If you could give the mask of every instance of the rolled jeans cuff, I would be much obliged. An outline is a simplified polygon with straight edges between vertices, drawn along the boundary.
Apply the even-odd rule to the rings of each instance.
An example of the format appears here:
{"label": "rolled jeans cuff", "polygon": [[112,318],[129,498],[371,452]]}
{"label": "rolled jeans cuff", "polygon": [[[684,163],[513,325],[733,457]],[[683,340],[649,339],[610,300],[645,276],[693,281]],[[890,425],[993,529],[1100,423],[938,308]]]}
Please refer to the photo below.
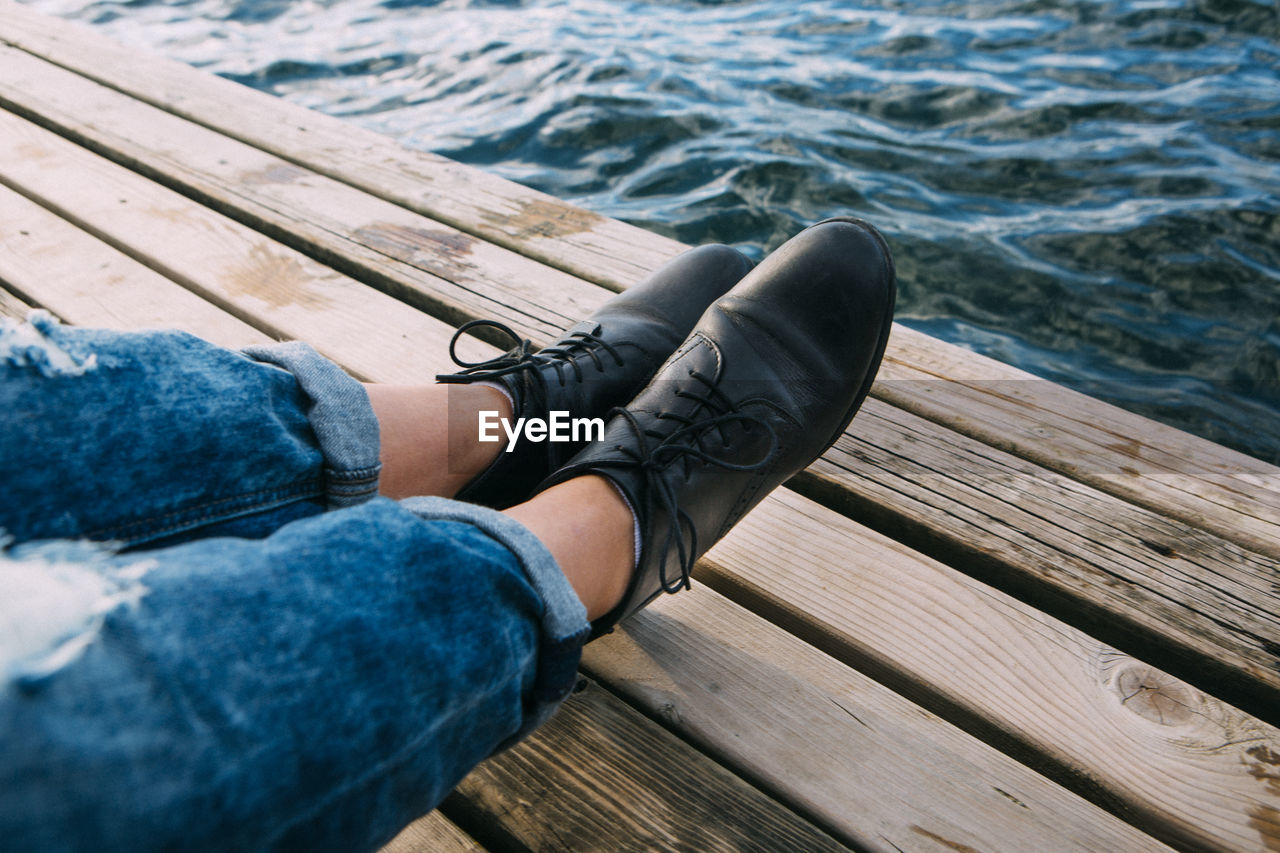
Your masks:
{"label": "rolled jeans cuff", "polygon": [[415,497],[401,501],[402,506],[425,520],[465,522],[484,532],[507,548],[519,561],[528,580],[543,602],[538,664],[532,687],[525,695],[524,723],[518,732],[498,747],[498,752],[519,741],[548,719],[571,692],[576,683],[581,651],[591,630],[586,610],[553,556],[536,536],[524,526],[502,513],[482,506],[436,497]]}
{"label": "rolled jeans cuff", "polygon": [[276,366],[291,372],[309,401],[305,413],[315,434],[324,462],[326,508],[335,509],[360,504],[377,495],[381,470],[379,424],[363,385],[304,342],[292,342],[243,348],[241,352],[253,360]]}

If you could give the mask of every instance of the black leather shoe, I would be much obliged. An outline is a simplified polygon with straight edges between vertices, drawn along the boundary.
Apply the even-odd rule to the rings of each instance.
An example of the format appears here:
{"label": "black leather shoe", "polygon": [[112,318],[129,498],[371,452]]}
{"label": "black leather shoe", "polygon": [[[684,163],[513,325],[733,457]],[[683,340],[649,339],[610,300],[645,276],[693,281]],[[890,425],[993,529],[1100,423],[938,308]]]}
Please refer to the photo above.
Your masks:
{"label": "black leather shoe", "polygon": [[608,423],[603,440],[589,445],[543,484],[549,486],[583,474],[598,474],[614,482],[628,498],[640,521],[642,546],[639,564],[620,605],[592,626],[596,637],[659,595],[689,587],[693,563],[772,490],[812,462],[841,434],[866,396],[879,365],[891,327],[896,288],[894,268],[886,243],[871,226],[854,219],[835,219],[814,225],[787,242],[706,311],[685,343],[666,362],[649,385]]}
{"label": "black leather shoe", "polygon": [[[600,417],[631,399],[684,340],[707,306],[741,279],[752,268],[752,261],[728,246],[708,245],[687,251],[666,264],[641,283],[610,299],[589,319],[570,328],[552,345],[533,353],[532,344],[501,323],[482,319],[460,326],[450,345],[450,356],[464,371],[435,377],[441,383],[464,383],[490,380],[502,383],[514,400],[514,418],[548,418],[550,412],[567,412],[570,418]],[[500,452],[496,460],[455,497],[461,500],[503,509],[526,500],[540,481],[563,464],[587,443],[585,438],[577,442],[519,442],[511,452]],[[460,335],[481,324],[496,327],[519,342],[511,351],[487,362],[465,363],[456,356],[455,346]]]}

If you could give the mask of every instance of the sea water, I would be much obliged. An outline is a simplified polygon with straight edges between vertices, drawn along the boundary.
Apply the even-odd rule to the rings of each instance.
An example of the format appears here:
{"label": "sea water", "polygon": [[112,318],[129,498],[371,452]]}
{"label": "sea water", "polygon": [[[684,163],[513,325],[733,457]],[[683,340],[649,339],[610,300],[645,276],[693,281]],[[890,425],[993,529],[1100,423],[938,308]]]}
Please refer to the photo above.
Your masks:
{"label": "sea water", "polygon": [[848,212],[875,222],[892,243],[900,276],[899,318],[903,323],[1280,464],[1280,17],[1274,0],[656,0],[129,0],[30,0],[28,6],[92,23],[113,36],[541,189],[566,200],[691,243],[722,240],[759,256],[814,219]]}

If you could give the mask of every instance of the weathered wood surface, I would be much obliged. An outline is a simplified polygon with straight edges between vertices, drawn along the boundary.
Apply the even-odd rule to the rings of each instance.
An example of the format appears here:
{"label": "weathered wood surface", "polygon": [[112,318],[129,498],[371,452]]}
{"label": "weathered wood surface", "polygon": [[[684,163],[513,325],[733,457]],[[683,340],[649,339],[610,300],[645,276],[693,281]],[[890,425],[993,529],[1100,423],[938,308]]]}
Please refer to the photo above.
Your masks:
{"label": "weathered wood surface", "polygon": [[614,853],[618,851],[733,851],[838,853],[848,848],[789,811],[636,712],[598,686],[589,686],[569,699],[556,716],[518,748],[483,762],[444,803],[441,809],[493,849],[523,849],[553,853]]}
{"label": "weathered wood surface", "polygon": [[24,298],[29,305],[45,309],[66,322],[103,328],[128,329],[177,326],[199,328],[204,339],[232,348],[270,341],[268,336],[203,299],[9,189],[0,186],[0,281]]}
{"label": "weathered wood surface", "polygon": [[[680,244],[572,207],[532,191],[426,153],[411,152],[377,135],[166,60],[146,59],[66,22],[53,22],[8,0],[0,0],[0,41],[11,44],[297,164],[559,268],[613,287],[625,286],[681,249]],[[1032,379],[1026,374],[899,326],[892,338],[882,379],[874,393],[925,416],[1139,503],[1274,557],[1280,556],[1280,476],[1274,467],[1064,389]]]}
{"label": "weathered wood surface", "polygon": [[[7,290],[0,288],[0,317],[5,317],[16,320],[24,320],[29,313],[32,307],[17,296]],[[0,284],[5,281],[0,275]]]}
{"label": "weathered wood surface", "polygon": [[[1232,697],[1244,703],[1252,691],[1263,691],[1253,710],[1280,706],[1280,668],[1272,638],[1276,635],[1275,559],[1260,557],[1225,539],[1135,508],[1097,488],[1083,489],[1041,467],[1023,465],[1020,478],[1005,489],[1042,495],[1043,521],[1023,508],[1023,501],[987,497],[987,485],[1009,479],[1009,467],[983,443],[962,440],[951,428],[912,417],[914,444],[900,436],[890,410],[880,406],[887,428],[876,434],[877,467],[846,465],[837,449],[820,469],[839,494],[875,494],[872,502],[840,504],[845,510],[882,516],[880,523],[904,529],[918,523],[936,478],[949,483],[960,502],[926,508],[928,535],[998,564],[1014,587],[1044,590],[1082,608],[1083,625],[1103,624],[1115,642],[1135,642],[1146,652],[1153,633],[1168,635],[1177,651],[1167,662],[1209,689],[1225,685]],[[542,342],[601,303],[608,292],[483,242],[121,94],[11,48],[0,48],[0,99],[40,116],[69,134],[262,229],[292,241],[295,247],[452,320],[492,315]],[[881,383],[897,397],[903,385],[917,389],[907,400],[970,394],[970,386],[930,376]],[[998,380],[999,388],[1047,384],[986,360],[968,366]],[[1053,505],[1059,485],[1078,496],[1066,506]],[[894,338],[914,335],[911,352],[928,353],[917,334],[898,328]],[[844,441],[868,445],[859,420]],[[1217,590],[1223,572],[1248,591]],[[932,470],[903,449],[928,453],[937,464]],[[1061,389],[1073,411],[1080,410],[1076,397]],[[994,398],[1009,406],[1014,398],[1003,391]],[[931,451],[935,446],[955,449],[950,455]],[[1159,581],[1168,573],[1178,585]],[[1178,541],[1172,552],[1161,542]]]}
{"label": "weathered wood surface", "polygon": [[1042,379],[987,358],[981,362],[951,356],[945,343],[899,325],[893,331],[898,343],[887,351],[876,392],[879,397],[977,439],[1129,500],[1276,558],[1280,558],[1280,469]]}
{"label": "weathered wood surface", "polygon": [[[1204,849],[1239,850],[1280,846],[1280,789],[1268,778],[1270,760],[1280,755],[1280,730],[1026,605],[787,490],[781,490],[739,524],[704,560],[697,577],[902,693],[993,741],[1008,744],[1011,752],[1088,795],[1122,809],[1126,817],[1167,842]],[[751,742],[758,733],[738,732],[738,737]]]}
{"label": "weathered wood surface", "polygon": [[379,853],[484,853],[485,849],[436,810],[412,823],[398,834],[395,838],[381,849]]}
{"label": "weathered wood surface", "polygon": [[[340,359],[357,376],[393,382],[417,382],[436,373],[453,328],[202,206],[8,113],[0,112],[0,182],[14,187],[68,221],[276,339],[305,339],[322,353]],[[393,365],[377,357],[372,344],[391,337],[405,342],[401,360]]]}
{"label": "weathered wood surface", "polygon": [[868,400],[847,434],[794,484],[799,490],[908,544],[1011,591],[1083,629],[1145,657],[1275,722],[1280,722],[1280,599],[1276,592],[1277,562],[1214,535],[1135,505],[876,400]]}
{"label": "weathered wood surface", "polygon": [[32,119],[59,114],[58,131],[141,173],[150,176],[301,251],[345,271],[453,323],[476,316],[505,314],[517,317],[521,332],[546,341],[596,308],[611,294],[599,287],[368,194],[113,91],[13,49],[0,47],[0,79],[15,91],[46,92],[21,108]]}
{"label": "weathered wood surface", "polygon": [[614,633],[587,646],[583,666],[694,742],[702,743],[745,776],[792,802],[862,850],[932,849],[1096,851],[1151,849],[1157,842],[1015,762],[868,678],[702,586],[689,592],[660,599]]}

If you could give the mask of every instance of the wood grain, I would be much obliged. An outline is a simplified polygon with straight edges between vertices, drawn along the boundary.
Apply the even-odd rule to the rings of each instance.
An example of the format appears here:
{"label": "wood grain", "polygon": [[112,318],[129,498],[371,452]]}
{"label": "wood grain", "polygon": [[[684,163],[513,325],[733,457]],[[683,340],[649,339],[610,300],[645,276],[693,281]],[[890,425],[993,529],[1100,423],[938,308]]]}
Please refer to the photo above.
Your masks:
{"label": "wood grain", "polygon": [[[426,382],[447,363],[446,350],[452,327],[353,280],[206,208],[9,113],[0,112],[0,181],[90,234],[276,339],[304,338],[323,354],[339,358],[358,377],[390,382]],[[461,348],[468,358],[493,351],[477,341]],[[386,344],[393,344],[396,358],[386,358]]]}
{"label": "wood grain", "polygon": [[1112,804],[1149,832],[1174,845],[1220,850],[1270,849],[1280,841],[1280,790],[1268,778],[1267,756],[1280,755],[1280,730],[958,572],[910,550],[790,491],[779,490],[746,518],[705,557],[698,577],[840,658],[1089,795],[1098,802]]}
{"label": "wood grain", "polygon": [[874,392],[877,397],[969,436],[1146,507],[1207,530],[1256,551],[1280,558],[1280,470],[1276,467],[994,361],[972,363],[954,352],[957,348],[900,325],[896,327]]}
{"label": "wood grain", "polygon": [[722,758],[729,766],[828,826],[858,849],[1025,851],[1108,851],[1152,849],[1158,843],[908,701],[702,586],[690,592],[661,598],[614,633],[586,647],[584,666],[682,735]]}
{"label": "wood grain", "polygon": [[390,842],[380,849],[380,853],[484,853],[484,848],[445,817],[438,811],[434,811],[409,825]]}
{"label": "wood grain", "polygon": [[[679,244],[581,210],[437,156],[410,151],[382,137],[163,59],[147,59],[71,24],[48,19],[7,0],[0,0],[0,39],[289,161],[577,275],[616,288],[634,281],[682,248]],[[1064,390],[962,349],[898,326],[891,341],[883,377],[873,394],[1037,462],[1270,556],[1280,557],[1280,469],[1078,394],[1061,397]]]}
{"label": "wood grain", "polygon": [[611,294],[597,286],[490,243],[152,107],[11,48],[0,48],[0,77],[10,92],[42,92],[37,104],[11,99],[8,104],[33,120],[55,118],[58,132],[292,247],[451,322],[504,312],[521,318],[521,332],[547,340],[592,311]]}
{"label": "wood grain", "polygon": [[675,850],[702,851],[806,851],[834,853],[848,849],[598,687],[592,685],[569,699],[552,719],[521,745],[478,766],[441,808],[480,838],[490,831],[486,844],[492,848],[572,853]]}
{"label": "wood grain", "polygon": [[[0,287],[0,317],[6,317],[10,319],[21,321],[26,318],[32,306],[8,290]],[[3,275],[0,275],[0,283],[4,282]]]}
{"label": "wood grain", "polygon": [[881,402],[870,399],[839,442],[794,483],[799,491],[1052,612],[1066,621],[1176,672],[1182,677],[1276,722],[1280,714],[1280,601],[1277,594],[1278,562],[1184,523],[1160,515]]}
{"label": "wood grain", "polygon": [[66,322],[112,329],[167,328],[199,328],[204,339],[232,349],[271,341],[268,336],[9,189],[0,186],[0,280],[32,304],[46,309]]}

